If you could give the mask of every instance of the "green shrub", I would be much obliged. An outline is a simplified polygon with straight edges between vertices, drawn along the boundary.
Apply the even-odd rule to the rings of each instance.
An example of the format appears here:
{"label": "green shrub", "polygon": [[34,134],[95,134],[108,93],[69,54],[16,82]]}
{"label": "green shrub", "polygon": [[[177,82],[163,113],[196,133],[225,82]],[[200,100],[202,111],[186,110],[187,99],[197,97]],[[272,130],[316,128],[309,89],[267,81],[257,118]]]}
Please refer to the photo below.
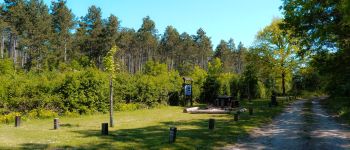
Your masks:
{"label": "green shrub", "polygon": [[19,116],[22,114],[18,112],[11,112],[11,113],[3,115],[0,115],[0,123],[10,123],[14,122],[15,118],[15,116]]}
{"label": "green shrub", "polygon": [[133,111],[135,110],[147,108],[148,107],[144,105],[139,103],[127,103],[129,104],[121,103],[117,103],[116,105],[115,103],[114,109],[117,111]]}
{"label": "green shrub", "polygon": [[51,110],[49,110],[38,108],[40,109],[34,109],[27,113],[27,116],[30,118],[34,118],[38,119],[49,118],[57,117],[58,115],[58,113]]}

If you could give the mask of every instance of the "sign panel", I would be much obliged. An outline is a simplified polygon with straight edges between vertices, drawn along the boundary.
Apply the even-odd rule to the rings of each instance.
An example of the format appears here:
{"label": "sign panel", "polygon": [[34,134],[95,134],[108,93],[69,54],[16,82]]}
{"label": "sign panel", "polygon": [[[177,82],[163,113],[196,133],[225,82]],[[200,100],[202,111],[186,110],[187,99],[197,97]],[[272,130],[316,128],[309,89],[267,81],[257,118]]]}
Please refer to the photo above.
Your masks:
{"label": "sign panel", "polygon": [[191,85],[185,85],[185,96],[191,96],[192,94],[192,89]]}

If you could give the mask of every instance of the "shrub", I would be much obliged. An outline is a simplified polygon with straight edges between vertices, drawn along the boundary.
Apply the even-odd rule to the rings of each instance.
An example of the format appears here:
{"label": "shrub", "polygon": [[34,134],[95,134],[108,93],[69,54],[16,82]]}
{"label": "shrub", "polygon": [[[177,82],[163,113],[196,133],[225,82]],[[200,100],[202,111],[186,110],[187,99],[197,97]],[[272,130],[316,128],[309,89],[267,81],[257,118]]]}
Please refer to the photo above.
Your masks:
{"label": "shrub", "polygon": [[0,123],[10,123],[14,122],[15,118],[15,116],[18,116],[22,114],[18,112],[11,112],[11,113],[3,115],[0,115]]}
{"label": "shrub", "polygon": [[28,112],[27,116],[30,118],[34,118],[38,119],[41,118],[39,119],[44,118],[50,118],[57,117],[58,115],[58,113],[51,110],[41,109],[43,108],[37,108],[39,109],[34,109],[29,112]]}
{"label": "shrub", "polygon": [[115,103],[114,109],[117,111],[133,111],[135,110],[147,108],[148,107],[139,103],[127,103],[129,104],[121,103],[117,103],[116,105]]}

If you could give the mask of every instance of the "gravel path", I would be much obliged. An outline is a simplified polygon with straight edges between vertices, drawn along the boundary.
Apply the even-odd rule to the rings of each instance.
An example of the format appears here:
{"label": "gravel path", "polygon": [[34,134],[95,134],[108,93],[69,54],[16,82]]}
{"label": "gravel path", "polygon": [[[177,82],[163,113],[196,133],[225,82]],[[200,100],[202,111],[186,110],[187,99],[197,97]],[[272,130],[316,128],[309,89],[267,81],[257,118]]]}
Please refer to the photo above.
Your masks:
{"label": "gravel path", "polygon": [[249,136],[249,137],[239,140],[237,144],[232,146],[228,146],[222,149],[228,150],[231,149],[235,150],[242,149],[264,149],[293,150],[297,149],[298,150],[335,150],[350,149],[350,131],[348,126],[340,124],[334,121],[332,117],[327,114],[321,107],[319,103],[319,99],[315,99],[311,100],[302,100],[296,101],[285,109],[285,112],[275,118],[271,124],[253,130]]}

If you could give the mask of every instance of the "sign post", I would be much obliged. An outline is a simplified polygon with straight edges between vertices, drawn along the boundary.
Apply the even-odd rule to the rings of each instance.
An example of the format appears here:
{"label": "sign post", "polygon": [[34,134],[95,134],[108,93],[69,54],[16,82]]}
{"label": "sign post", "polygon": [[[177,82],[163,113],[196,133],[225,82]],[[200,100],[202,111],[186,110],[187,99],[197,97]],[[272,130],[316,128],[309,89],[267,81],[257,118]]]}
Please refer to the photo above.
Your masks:
{"label": "sign post", "polygon": [[184,91],[185,105],[189,104],[188,103],[188,101],[190,101],[190,105],[191,107],[193,106],[192,93],[192,85],[193,81],[192,79],[187,77],[183,77],[183,87]]}

